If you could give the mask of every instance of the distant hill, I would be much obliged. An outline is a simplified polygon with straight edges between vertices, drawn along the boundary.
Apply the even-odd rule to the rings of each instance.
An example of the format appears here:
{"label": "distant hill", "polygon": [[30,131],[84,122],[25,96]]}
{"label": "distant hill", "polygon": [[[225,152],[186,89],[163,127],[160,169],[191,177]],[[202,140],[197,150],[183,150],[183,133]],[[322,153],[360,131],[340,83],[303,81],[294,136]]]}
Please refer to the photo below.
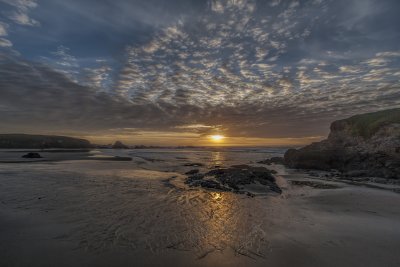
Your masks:
{"label": "distant hill", "polygon": [[84,148],[91,148],[92,144],[88,140],[69,137],[61,136],[38,135],[20,134],[0,134],[0,148],[14,148],[16,149],[21,148],[32,149],[55,148],[63,148],[67,149]]}

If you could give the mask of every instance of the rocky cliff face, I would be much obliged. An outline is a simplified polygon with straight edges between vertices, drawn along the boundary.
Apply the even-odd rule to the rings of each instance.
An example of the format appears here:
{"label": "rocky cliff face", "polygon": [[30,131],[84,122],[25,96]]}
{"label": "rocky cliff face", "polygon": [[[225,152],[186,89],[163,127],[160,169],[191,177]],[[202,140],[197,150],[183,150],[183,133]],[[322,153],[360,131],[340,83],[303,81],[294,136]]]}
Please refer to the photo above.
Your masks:
{"label": "rocky cliff face", "polygon": [[285,157],[285,162],[289,167],[296,168],[316,169],[325,170],[335,169],[354,176],[373,176],[400,179],[400,109],[394,109],[359,115],[343,120],[336,121],[331,124],[331,131],[327,139],[310,145],[300,149],[291,149],[286,152]]}

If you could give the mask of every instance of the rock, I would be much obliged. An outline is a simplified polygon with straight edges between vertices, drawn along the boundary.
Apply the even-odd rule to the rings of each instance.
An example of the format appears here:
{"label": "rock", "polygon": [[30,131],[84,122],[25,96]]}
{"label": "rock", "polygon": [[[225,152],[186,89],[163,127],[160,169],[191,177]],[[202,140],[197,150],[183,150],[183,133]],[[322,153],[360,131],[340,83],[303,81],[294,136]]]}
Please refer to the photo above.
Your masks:
{"label": "rock", "polygon": [[31,152],[27,154],[22,156],[22,158],[28,158],[33,159],[38,158],[42,158],[42,157],[39,153]]}
{"label": "rock", "polygon": [[250,192],[246,192],[246,195],[253,198],[254,197],[256,196],[254,194]]}
{"label": "rock", "polygon": [[223,191],[230,191],[232,190],[228,188],[223,186],[219,183],[215,181],[211,180],[196,180],[189,185],[194,186],[199,186],[204,188],[217,189]]}
{"label": "rock", "polygon": [[300,149],[290,149],[285,153],[284,160],[287,166],[292,168],[326,170],[328,171],[335,169],[341,172],[349,175],[362,176],[373,176],[385,178],[400,179],[400,157],[399,153],[400,141],[400,109],[393,109],[367,114],[357,115],[347,119],[336,121],[331,124],[331,131],[327,139],[307,146]]}
{"label": "rock", "polygon": [[254,167],[246,165],[235,165],[228,168],[213,169],[204,174],[199,173],[188,176],[185,183],[189,184],[191,186],[198,186],[217,189],[225,191],[241,192],[243,190],[243,186],[253,184],[260,184],[266,187],[266,190],[281,193],[281,189],[276,185],[274,176],[273,176],[271,171],[263,167]]}
{"label": "rock", "polygon": [[285,162],[284,158],[282,157],[272,157],[272,158],[264,160],[258,162],[256,163],[269,165],[274,164],[279,164],[283,165]]}
{"label": "rock", "polygon": [[320,177],[322,176],[318,173],[314,172],[310,172],[309,175],[309,176],[314,177]]}
{"label": "rock", "polygon": [[188,176],[185,182],[186,184],[190,184],[194,181],[201,180],[203,179],[205,175],[200,173],[196,173],[198,174],[195,174]]}
{"label": "rock", "polygon": [[323,183],[312,181],[305,181],[293,180],[289,182],[293,185],[302,186],[306,186],[318,189],[334,189],[341,188],[338,186],[333,184]]}
{"label": "rock", "polygon": [[350,170],[352,171],[348,171],[344,173],[344,176],[349,177],[364,177],[369,175],[369,172],[365,170]]}
{"label": "rock", "polygon": [[115,149],[129,149],[129,147],[125,145],[120,141],[116,141],[113,145],[112,148]]}
{"label": "rock", "polygon": [[185,173],[187,175],[191,175],[199,173],[199,170],[198,169],[195,169],[191,170]]}

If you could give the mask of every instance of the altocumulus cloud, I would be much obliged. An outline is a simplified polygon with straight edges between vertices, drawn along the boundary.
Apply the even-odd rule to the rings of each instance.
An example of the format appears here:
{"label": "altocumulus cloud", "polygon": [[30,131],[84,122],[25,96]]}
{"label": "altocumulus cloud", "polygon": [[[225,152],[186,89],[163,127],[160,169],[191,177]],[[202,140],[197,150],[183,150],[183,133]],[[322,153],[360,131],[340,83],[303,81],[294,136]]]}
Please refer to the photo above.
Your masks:
{"label": "altocumulus cloud", "polygon": [[[150,24],[151,11],[147,12],[140,24],[147,38],[124,39],[123,45],[114,46],[120,56],[112,56],[102,51],[91,57],[82,55],[72,37],[70,46],[57,44],[52,52],[45,54],[17,56],[5,49],[0,56],[0,111],[2,115],[1,127],[7,131],[32,131],[36,130],[88,132],[125,128],[151,131],[192,132],[202,135],[214,131],[221,131],[231,136],[260,137],[302,137],[326,134],[329,121],[353,114],[400,106],[400,56],[398,26],[400,21],[392,10],[400,5],[394,1],[342,1],[320,0],[298,1],[211,0],[190,9],[190,16],[182,11],[174,17],[165,16],[162,23]],[[25,0],[13,5],[18,11],[28,13],[33,9],[38,10],[42,7],[33,1],[31,6],[21,7]],[[92,17],[86,18],[104,28],[105,20],[94,22]],[[114,4],[121,7],[129,2],[120,0]],[[100,5],[112,5],[111,1],[100,1]],[[3,43],[13,41],[11,34]],[[19,23],[10,17],[8,23]],[[158,1],[150,1],[156,6]],[[38,26],[46,23],[38,21]]]}

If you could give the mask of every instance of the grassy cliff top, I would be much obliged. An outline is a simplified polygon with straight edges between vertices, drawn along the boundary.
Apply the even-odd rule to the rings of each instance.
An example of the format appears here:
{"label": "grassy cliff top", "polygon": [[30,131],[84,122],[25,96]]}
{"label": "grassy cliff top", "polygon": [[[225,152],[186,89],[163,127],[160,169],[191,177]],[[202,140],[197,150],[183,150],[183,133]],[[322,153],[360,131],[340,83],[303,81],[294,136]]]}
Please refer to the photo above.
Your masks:
{"label": "grassy cliff top", "polygon": [[333,123],[331,129],[333,130],[342,128],[345,125],[350,125],[351,131],[354,135],[364,136],[362,137],[369,138],[378,131],[380,127],[391,124],[396,123],[400,123],[400,108],[395,109],[385,110],[376,112],[357,115],[351,117],[347,119],[337,121]]}

